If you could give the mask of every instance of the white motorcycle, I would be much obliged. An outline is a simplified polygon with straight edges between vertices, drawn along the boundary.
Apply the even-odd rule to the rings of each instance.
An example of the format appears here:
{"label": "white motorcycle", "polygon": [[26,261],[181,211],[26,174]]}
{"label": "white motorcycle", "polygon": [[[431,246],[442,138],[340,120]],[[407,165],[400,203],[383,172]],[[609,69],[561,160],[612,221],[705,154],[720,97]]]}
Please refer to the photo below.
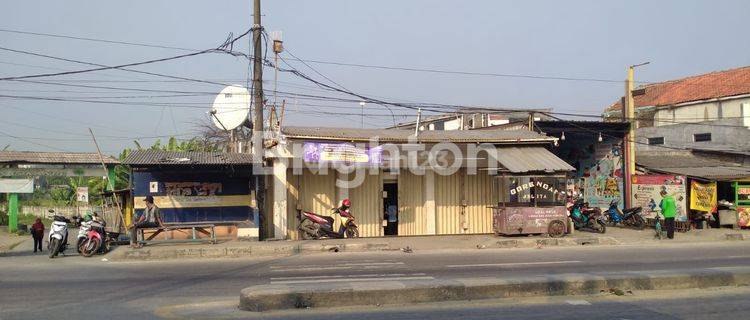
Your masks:
{"label": "white motorcycle", "polygon": [[[68,230],[67,224],[71,222],[68,218],[54,214],[53,218],[53,222],[50,231],[48,235],[48,245],[49,257],[52,258],[56,257],[59,253],[63,253],[67,246]],[[55,211],[50,210],[51,214]]]}

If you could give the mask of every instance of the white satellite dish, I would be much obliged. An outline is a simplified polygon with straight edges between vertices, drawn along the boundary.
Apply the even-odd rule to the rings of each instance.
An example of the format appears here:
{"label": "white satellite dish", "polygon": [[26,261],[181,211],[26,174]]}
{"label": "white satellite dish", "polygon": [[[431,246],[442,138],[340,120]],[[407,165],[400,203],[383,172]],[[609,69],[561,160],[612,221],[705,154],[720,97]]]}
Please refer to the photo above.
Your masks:
{"label": "white satellite dish", "polygon": [[246,120],[250,111],[251,97],[249,92],[246,88],[236,85],[225,87],[218,95],[217,95],[210,109],[209,113],[215,126],[223,130],[231,130],[236,128],[243,124]]}

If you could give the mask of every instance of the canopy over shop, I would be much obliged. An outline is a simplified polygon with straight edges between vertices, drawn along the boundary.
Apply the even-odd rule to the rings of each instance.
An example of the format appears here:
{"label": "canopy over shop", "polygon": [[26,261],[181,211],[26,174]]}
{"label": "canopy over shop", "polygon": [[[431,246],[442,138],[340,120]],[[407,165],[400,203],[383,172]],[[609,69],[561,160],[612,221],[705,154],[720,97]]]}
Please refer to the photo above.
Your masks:
{"label": "canopy over shop", "polygon": [[[120,162],[110,156],[101,156],[96,153],[48,152],[18,151],[0,151],[0,193],[7,194],[9,225],[9,231],[13,232],[17,230],[18,200],[19,193],[33,193],[35,180],[40,177],[107,177],[108,184],[107,189],[114,190],[114,166]],[[102,165],[106,166],[106,172]]]}
{"label": "canopy over shop", "polygon": [[[510,191],[535,175],[564,174],[573,168],[546,149],[554,144],[556,138],[528,130],[424,131],[415,136],[412,130],[296,127],[283,127],[277,145],[265,154],[273,163],[273,174],[270,178],[273,192],[267,193],[268,210],[274,214],[268,222],[269,238],[297,238],[297,212],[304,210],[326,215],[345,198],[352,200],[352,210],[362,236],[454,234],[492,233],[492,207],[510,200]],[[519,177],[514,181],[497,177]]]}
{"label": "canopy over shop", "polygon": [[[127,224],[133,223],[134,218],[142,214],[146,206],[144,197],[153,196],[155,205],[159,208],[165,224],[195,223],[200,222],[211,223],[218,226],[216,232],[221,236],[257,238],[259,234],[260,216],[252,190],[255,182],[252,170],[252,158],[250,154],[210,152],[175,152],[152,150],[139,150],[131,152],[123,162],[132,169],[131,179],[134,212],[126,213]],[[172,238],[179,237],[172,234]]]}
{"label": "canopy over shop", "polygon": [[[718,225],[727,225],[735,227],[750,227],[750,203],[743,201],[744,193],[750,194],[746,187],[750,178],[750,166],[746,164],[748,157],[741,154],[733,154],[724,152],[689,150],[659,152],[637,155],[637,163],[639,170],[646,176],[637,176],[636,179],[643,180],[650,176],[661,176],[670,175],[675,178],[660,184],[658,188],[677,194],[679,212],[682,216],[680,220],[688,222],[704,221],[707,217],[712,220],[709,214],[713,214],[713,221]],[[677,185],[674,181],[681,181]]]}

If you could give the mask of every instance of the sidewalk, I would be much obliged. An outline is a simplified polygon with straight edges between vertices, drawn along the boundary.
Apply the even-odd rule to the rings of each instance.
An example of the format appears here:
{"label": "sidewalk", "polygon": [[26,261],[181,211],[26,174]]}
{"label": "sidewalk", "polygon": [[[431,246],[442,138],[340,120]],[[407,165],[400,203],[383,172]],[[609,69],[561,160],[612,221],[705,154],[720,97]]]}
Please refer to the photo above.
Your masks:
{"label": "sidewalk", "polygon": [[697,243],[750,240],[750,230],[715,229],[695,230],[685,233],[677,233],[674,240],[657,240],[653,238],[653,230],[647,229],[642,231],[619,228],[608,228],[606,234],[597,234],[585,232],[579,232],[560,238],[552,238],[541,236],[517,236],[505,237],[490,235],[457,235],[371,238],[314,240],[301,241],[227,241],[216,244],[167,244],[149,245],[139,249],[134,249],[127,246],[117,247],[106,256],[111,260],[151,260],[193,258],[233,258],[255,256],[275,256],[327,252],[406,251],[467,250],[511,248],[526,248],[558,246],[605,245],[657,245],[661,243]]}
{"label": "sidewalk", "polygon": [[4,256],[11,252],[19,251],[28,249],[33,251],[32,240],[30,235],[19,236],[17,235],[8,233],[7,226],[2,226],[0,229],[0,257]]}

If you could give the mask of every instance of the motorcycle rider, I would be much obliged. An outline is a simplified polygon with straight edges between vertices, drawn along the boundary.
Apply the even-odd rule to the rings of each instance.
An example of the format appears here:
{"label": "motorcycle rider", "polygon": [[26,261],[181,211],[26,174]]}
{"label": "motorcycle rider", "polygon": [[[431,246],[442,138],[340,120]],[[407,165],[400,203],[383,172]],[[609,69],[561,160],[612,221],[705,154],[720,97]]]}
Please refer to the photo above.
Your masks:
{"label": "motorcycle rider", "polygon": [[341,206],[335,209],[335,212],[340,214],[344,211],[347,215],[348,213],[348,211],[351,206],[351,201],[347,198],[343,200],[342,201]]}

